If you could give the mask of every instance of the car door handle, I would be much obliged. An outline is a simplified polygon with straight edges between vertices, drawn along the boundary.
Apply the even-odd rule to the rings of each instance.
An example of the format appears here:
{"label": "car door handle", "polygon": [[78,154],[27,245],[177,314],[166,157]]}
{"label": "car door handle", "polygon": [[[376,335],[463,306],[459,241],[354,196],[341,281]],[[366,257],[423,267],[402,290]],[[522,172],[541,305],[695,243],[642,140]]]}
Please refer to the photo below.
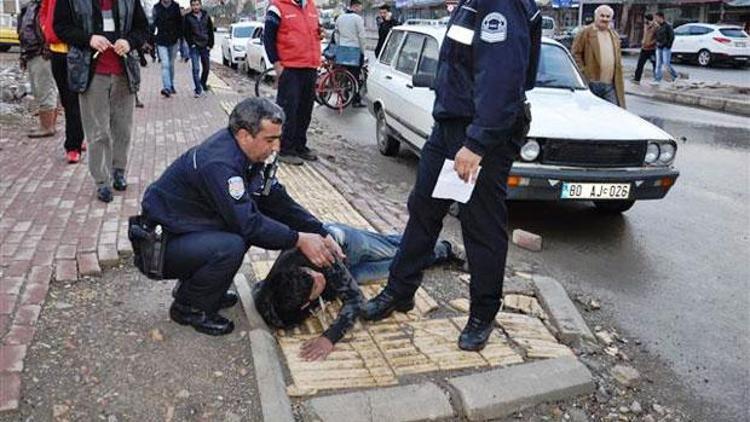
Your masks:
{"label": "car door handle", "polygon": [[406,84],[406,87],[410,89],[413,89],[414,88],[412,84]]}
{"label": "car door handle", "polygon": [[386,74],[385,79],[390,80],[392,80],[392,76],[388,75],[387,76]]}

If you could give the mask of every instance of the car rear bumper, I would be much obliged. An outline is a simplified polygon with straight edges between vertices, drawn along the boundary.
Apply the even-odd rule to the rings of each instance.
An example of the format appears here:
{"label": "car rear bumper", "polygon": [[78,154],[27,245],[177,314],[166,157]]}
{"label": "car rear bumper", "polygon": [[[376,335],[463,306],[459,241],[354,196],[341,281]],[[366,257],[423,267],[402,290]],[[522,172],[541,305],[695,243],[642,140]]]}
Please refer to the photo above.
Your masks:
{"label": "car rear bumper", "polygon": [[679,171],[673,167],[657,168],[599,169],[581,169],[559,168],[549,166],[521,164],[516,163],[511,170],[508,189],[508,200],[561,200],[562,188],[564,182],[595,183],[631,183],[629,200],[662,199],[674,184],[679,175]]}

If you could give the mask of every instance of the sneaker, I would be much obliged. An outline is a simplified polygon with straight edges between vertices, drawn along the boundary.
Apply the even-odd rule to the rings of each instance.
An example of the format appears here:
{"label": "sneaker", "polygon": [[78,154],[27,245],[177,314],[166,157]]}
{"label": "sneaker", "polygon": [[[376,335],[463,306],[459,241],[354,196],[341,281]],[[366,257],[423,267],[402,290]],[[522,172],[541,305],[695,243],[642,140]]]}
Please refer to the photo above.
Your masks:
{"label": "sneaker", "polygon": [[309,148],[305,147],[300,147],[302,148],[297,149],[297,155],[301,158],[308,161],[314,161],[318,160],[318,158],[316,152]]}
{"label": "sneaker", "polygon": [[650,85],[654,86],[658,86],[660,85],[660,81],[659,81],[654,80],[650,82]]}
{"label": "sneaker", "polygon": [[199,92],[195,92],[193,96],[195,98],[199,98],[203,96],[203,94]]}
{"label": "sneaker", "polygon": [[279,160],[283,163],[295,165],[302,165],[304,164],[304,160],[299,156],[295,154],[281,153],[279,155]]}
{"label": "sneaker", "polygon": [[479,318],[471,315],[459,337],[458,346],[461,350],[470,351],[480,351],[485,347],[493,328],[492,322],[483,321]]}
{"label": "sneaker", "polygon": [[81,153],[80,152],[75,150],[71,150],[71,151],[66,152],[66,158],[68,163],[70,164],[74,164],[79,162],[81,157]]}
{"label": "sneaker", "polygon": [[167,89],[162,89],[160,92],[162,96],[166,97],[164,98],[169,98],[171,94],[171,91]]}
{"label": "sneaker", "polygon": [[175,88],[171,88],[170,91],[172,95],[177,94],[177,90],[176,92]]}
{"label": "sneaker", "polygon": [[97,189],[97,198],[101,201],[107,203],[108,203],[112,201],[113,197],[111,189],[107,186],[103,186]]}
{"label": "sneaker", "polygon": [[204,92],[210,91],[211,88],[210,87],[208,84],[202,86]]}
{"label": "sneaker", "polygon": [[127,182],[125,176],[125,171],[122,169],[114,169],[113,176],[113,188],[118,191],[125,191],[127,188]]}

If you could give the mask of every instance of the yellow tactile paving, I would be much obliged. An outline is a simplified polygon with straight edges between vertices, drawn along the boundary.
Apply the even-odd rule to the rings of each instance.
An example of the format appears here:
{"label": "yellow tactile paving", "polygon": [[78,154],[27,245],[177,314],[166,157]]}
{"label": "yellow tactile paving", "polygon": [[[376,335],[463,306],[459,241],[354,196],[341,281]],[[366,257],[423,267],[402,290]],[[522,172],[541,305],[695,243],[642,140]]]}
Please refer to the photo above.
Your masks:
{"label": "yellow tactile paving", "polygon": [[528,358],[533,359],[549,358],[563,356],[570,356],[574,354],[567,346],[560,344],[541,321],[535,317],[504,312],[500,312],[496,318],[496,322],[505,330],[513,341],[524,349]]}
{"label": "yellow tactile paving", "polygon": [[225,81],[218,77],[216,75],[214,72],[209,72],[207,83],[212,89],[226,90],[230,91],[232,90],[228,84]]}

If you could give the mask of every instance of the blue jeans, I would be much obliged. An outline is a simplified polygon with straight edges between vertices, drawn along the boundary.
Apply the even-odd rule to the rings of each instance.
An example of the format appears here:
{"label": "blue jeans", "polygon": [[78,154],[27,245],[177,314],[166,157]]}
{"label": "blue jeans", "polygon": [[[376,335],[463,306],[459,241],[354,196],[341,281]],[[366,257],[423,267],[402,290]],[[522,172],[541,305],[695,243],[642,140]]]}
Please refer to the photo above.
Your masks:
{"label": "blue jeans", "polygon": [[590,90],[597,96],[613,104],[618,105],[618,100],[615,87],[613,84],[609,84],[595,81],[591,81],[589,84]]}
{"label": "blue jeans", "polygon": [[190,56],[192,67],[192,73],[195,90],[194,90],[196,94],[201,94],[206,88],[210,65],[210,49],[203,47],[192,47],[190,50]]}
{"label": "blue jeans", "polygon": [[671,48],[656,48],[656,62],[655,81],[660,82],[663,77],[663,73],[662,66],[666,65],[673,79],[676,79],[678,75],[676,71],[673,67],[671,63]]}
{"label": "blue jeans", "polygon": [[[401,244],[402,235],[394,234],[386,235],[368,231],[356,229],[342,224],[331,223],[323,225],[326,229],[342,248],[347,258],[347,266],[352,274],[359,284],[387,278],[391,264]],[[450,254],[446,243],[438,241],[433,248],[433,252],[426,264],[430,266],[441,260],[446,260]]]}
{"label": "blue jeans", "polygon": [[170,46],[165,46],[157,45],[157,49],[161,63],[161,69],[163,88],[171,92],[174,91],[174,64],[178,48],[178,42]]}

